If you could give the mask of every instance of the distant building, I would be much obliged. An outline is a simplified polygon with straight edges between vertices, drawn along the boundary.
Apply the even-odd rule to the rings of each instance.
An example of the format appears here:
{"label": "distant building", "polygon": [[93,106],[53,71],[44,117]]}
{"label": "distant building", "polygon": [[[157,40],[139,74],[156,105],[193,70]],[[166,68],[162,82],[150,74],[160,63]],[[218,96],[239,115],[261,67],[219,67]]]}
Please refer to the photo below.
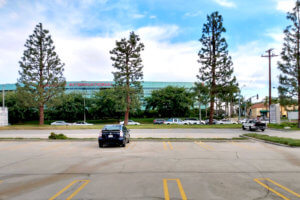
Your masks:
{"label": "distant building", "polygon": [[[93,92],[98,91],[104,89],[112,88],[114,83],[113,81],[70,81],[72,82],[67,82],[65,88],[66,88],[65,92],[67,93],[74,92],[83,92],[87,94],[87,95],[91,95]],[[187,89],[192,89],[190,88],[194,87],[194,82],[159,82],[145,81],[141,83],[143,87],[144,93],[144,97],[150,96],[152,91],[164,88],[168,86],[181,87],[183,87]],[[5,91],[15,91],[16,89],[16,84],[0,84],[0,89],[4,88]]]}
{"label": "distant building", "polygon": [[[269,117],[269,109],[268,105],[265,105],[265,103],[264,103],[261,102],[253,104],[249,109],[248,107],[247,112],[250,117],[250,118],[265,117]],[[280,111],[281,117],[287,117],[287,112],[290,111],[298,110],[298,106],[294,105],[292,106],[280,106]]]}

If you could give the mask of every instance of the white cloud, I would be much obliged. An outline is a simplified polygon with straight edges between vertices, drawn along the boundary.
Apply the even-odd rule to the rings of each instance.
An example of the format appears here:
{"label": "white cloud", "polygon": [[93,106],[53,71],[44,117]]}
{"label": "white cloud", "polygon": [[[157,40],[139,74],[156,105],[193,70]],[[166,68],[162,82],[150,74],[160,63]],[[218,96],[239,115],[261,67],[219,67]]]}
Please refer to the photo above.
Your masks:
{"label": "white cloud", "polygon": [[236,7],[236,4],[234,2],[227,0],[214,0],[216,3],[224,7],[228,7],[231,8]]}
{"label": "white cloud", "polygon": [[0,8],[4,6],[6,4],[6,0],[0,0]]}
{"label": "white cloud", "polygon": [[291,12],[292,10],[295,6],[295,0],[276,0],[277,2],[276,1],[277,5],[276,3],[276,9],[283,12]]}
{"label": "white cloud", "polygon": [[[195,81],[199,66],[197,62],[198,42],[187,42],[172,44],[169,40],[176,36],[179,30],[178,26],[168,25],[170,26],[143,27],[134,31],[141,37],[141,41],[145,44],[145,50],[142,54],[144,69],[144,79],[150,81]],[[59,30],[54,27],[49,28],[49,29],[55,44],[58,55],[65,64],[65,75],[68,81],[75,80],[113,80],[112,73],[113,69],[109,51],[115,47],[115,41],[124,37],[128,38],[130,31],[117,32],[106,36],[85,37],[73,35],[68,29]],[[0,34],[0,69],[1,79],[5,77],[5,82],[15,82],[18,75],[19,68],[18,63],[24,49],[23,46],[28,36],[33,30],[11,30]],[[18,37],[21,32],[24,37]],[[10,40],[6,39],[9,34]]]}
{"label": "white cloud", "polygon": [[141,14],[134,14],[133,13],[132,18],[136,19],[140,19],[145,17],[145,15]]}
{"label": "white cloud", "polygon": [[184,16],[189,17],[196,17],[202,14],[202,12],[201,11],[197,11],[195,12],[188,12],[184,14]]}
{"label": "white cloud", "polygon": [[149,16],[150,19],[154,19],[158,18],[154,15]]}
{"label": "white cloud", "polygon": [[[266,43],[261,41],[255,41],[245,44],[238,46],[236,50],[231,53],[233,59],[234,65],[234,72],[240,85],[240,86],[247,85],[242,91],[246,96],[249,96],[259,94],[260,97],[268,96],[268,79],[269,81],[268,73],[269,75],[268,66],[268,59],[261,56],[266,54],[266,50],[273,48],[275,54],[280,55],[281,47],[283,39],[282,32],[273,30],[271,31],[267,31],[267,36],[271,37],[274,41],[270,43]],[[277,63],[280,59],[280,56],[276,57],[273,57],[271,61],[272,65],[271,71],[272,79],[272,86],[278,86],[278,77],[280,73],[277,67]],[[277,91],[273,90],[273,95],[276,96],[277,95]]]}

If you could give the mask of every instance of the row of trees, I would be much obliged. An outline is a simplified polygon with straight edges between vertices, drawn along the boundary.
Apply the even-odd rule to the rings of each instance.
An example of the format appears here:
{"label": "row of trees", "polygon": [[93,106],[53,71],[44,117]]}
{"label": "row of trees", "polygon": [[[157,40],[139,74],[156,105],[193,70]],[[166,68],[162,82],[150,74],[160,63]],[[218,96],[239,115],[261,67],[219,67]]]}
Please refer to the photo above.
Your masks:
{"label": "row of trees", "polygon": [[[84,112],[88,120],[96,120],[109,119],[122,120],[126,111],[126,106],[124,98],[124,95],[120,95],[120,91],[116,88],[111,88],[98,91],[88,95],[83,92],[62,93],[52,98],[46,103],[44,112],[45,120],[55,120],[78,121],[84,119]],[[182,87],[174,87],[170,86],[165,88],[153,91],[151,96],[145,98],[143,102],[140,102],[140,98],[134,95],[131,99],[131,115],[137,117],[153,117],[157,118],[180,117],[198,117],[199,113],[198,97],[198,93],[195,93],[196,88],[189,90]],[[29,121],[34,121],[38,119],[39,113],[39,109],[36,107],[31,107],[24,104],[24,99],[30,98],[25,96],[19,97],[20,94],[15,92],[8,92],[6,95],[6,104],[9,109],[9,122],[14,124]],[[215,117],[233,116],[233,112],[229,112],[229,106],[225,107],[218,107]],[[201,115],[202,113],[202,119],[207,119],[209,114],[208,107],[202,106]],[[227,103],[227,105],[237,105],[237,99],[234,100]],[[222,100],[218,99],[216,106],[219,106],[218,101],[222,102],[226,99]],[[208,92],[207,95],[207,103],[202,105],[208,105]],[[0,105],[2,102],[0,98]]]}
{"label": "row of trees", "polygon": [[[33,33],[26,42],[25,46],[26,48],[21,59],[18,83],[17,95],[22,96],[25,105],[29,107],[36,106],[39,110],[39,120],[40,124],[44,124],[44,109],[47,104],[47,111],[54,117],[57,113],[64,112],[64,115],[69,115],[67,111],[62,109],[68,106],[56,107],[51,103],[69,96],[62,94],[66,82],[63,75],[64,65],[56,53],[49,31],[44,29],[40,22],[35,28]],[[203,32],[200,42],[202,47],[198,54],[200,66],[198,78],[200,82],[196,84],[194,91],[195,96],[199,103],[206,105],[210,102],[210,123],[213,119],[215,102],[220,102],[215,100],[221,99],[227,102],[234,98],[234,94],[238,92],[238,85],[235,77],[232,77],[233,71],[231,58],[228,54],[226,39],[221,35],[226,31],[222,23],[222,16],[215,12],[207,17],[207,22],[203,26]],[[102,96],[106,96],[105,100],[112,104],[109,108],[103,106],[100,98],[93,105],[94,110],[101,110],[101,116],[105,116],[105,113],[118,116],[119,113],[124,110],[125,116],[125,125],[128,122],[130,110],[132,105],[138,105],[138,101],[143,93],[142,88],[140,83],[143,79],[143,69],[141,53],[144,49],[144,45],[140,40],[139,36],[131,32],[128,39],[124,38],[116,42],[116,47],[110,51],[111,57],[115,71],[113,72],[115,85],[114,84],[113,96],[110,91],[100,91]],[[157,110],[157,112],[164,116],[171,116],[175,113],[186,114],[192,104],[191,96],[184,88],[178,89],[167,87],[165,92],[157,91],[153,92],[152,97],[147,99],[147,109]],[[112,102],[116,98],[122,102],[114,105]],[[156,103],[162,99],[168,100],[162,104]],[[69,110],[77,107],[75,101],[71,106]]]}

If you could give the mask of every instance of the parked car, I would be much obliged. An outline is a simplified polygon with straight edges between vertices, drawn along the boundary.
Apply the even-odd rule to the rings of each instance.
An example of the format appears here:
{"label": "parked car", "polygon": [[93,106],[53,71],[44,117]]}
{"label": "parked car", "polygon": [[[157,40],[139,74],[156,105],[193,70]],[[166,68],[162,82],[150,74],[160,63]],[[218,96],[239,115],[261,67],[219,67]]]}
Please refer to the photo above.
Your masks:
{"label": "parked car", "polygon": [[243,122],[242,129],[244,130],[249,129],[250,131],[254,131],[259,130],[264,131],[266,128],[266,124],[260,121],[252,119],[247,120],[244,124]]}
{"label": "parked car", "polygon": [[[213,119],[213,120],[212,124],[216,124],[217,122],[217,120]],[[206,121],[205,119],[205,124],[209,124],[209,119],[207,119]]]}
{"label": "parked car", "polygon": [[123,125],[105,125],[101,131],[99,135],[98,140],[99,148],[103,147],[106,144],[120,145],[123,147],[125,147],[127,142],[128,144],[130,141],[130,137],[129,130]]}
{"label": "parked car", "polygon": [[240,124],[242,124],[246,122],[247,121],[246,117],[245,119],[241,119],[237,122]]}
{"label": "parked car", "polygon": [[223,119],[221,120],[216,122],[216,124],[239,124],[237,122],[227,119]]}
{"label": "parked car", "polygon": [[171,118],[169,119],[165,121],[164,120],[164,124],[170,125],[171,124],[182,124],[182,120],[178,118]]}
{"label": "parked car", "polygon": [[78,121],[78,122],[73,123],[73,125],[78,125],[82,126],[83,125],[87,125],[88,126],[93,125],[93,124],[82,121]]}
{"label": "parked car", "polygon": [[[136,122],[132,120],[128,120],[128,125],[140,125],[140,123],[138,122]],[[123,125],[124,123],[124,121],[122,121],[121,120],[120,125]]]}
{"label": "parked car", "polygon": [[201,121],[194,118],[188,118],[184,120],[183,119],[182,124],[188,125],[186,124],[205,124],[205,121],[202,121],[201,119]]}
{"label": "parked car", "polygon": [[62,125],[66,126],[71,125],[71,124],[64,121],[54,121],[56,122],[52,122],[51,125],[58,125],[56,126],[61,125]]}
{"label": "parked car", "polygon": [[156,119],[152,122],[155,124],[164,124],[165,119]]}

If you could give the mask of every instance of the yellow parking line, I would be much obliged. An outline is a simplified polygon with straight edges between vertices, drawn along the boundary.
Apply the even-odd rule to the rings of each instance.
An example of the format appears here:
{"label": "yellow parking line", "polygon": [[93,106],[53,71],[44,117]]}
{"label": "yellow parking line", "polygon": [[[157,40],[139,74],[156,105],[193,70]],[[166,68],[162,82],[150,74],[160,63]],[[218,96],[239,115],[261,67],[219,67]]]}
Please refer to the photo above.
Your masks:
{"label": "yellow parking line", "polygon": [[300,197],[300,194],[297,193],[287,188],[272,180],[268,178],[256,178],[253,180],[259,184],[272,192],[278,196],[279,196],[284,199],[286,200],[290,200],[290,199],[286,197],[274,189],[271,188],[262,182],[261,181],[261,180],[265,180],[270,182],[286,191],[294,195],[295,196]]}
{"label": "yellow parking line", "polygon": [[182,198],[182,200],[187,200],[187,198],[182,186],[181,181],[180,183],[180,179],[163,179],[163,183],[164,189],[165,200],[170,200],[170,196],[169,194],[167,181],[175,180],[177,183],[178,188]]}
{"label": "yellow parking line", "polygon": [[[172,146],[171,142],[167,141],[169,142],[163,142],[164,148],[165,150],[169,149],[173,150],[173,146]],[[168,144],[168,145],[167,146],[167,144]]]}
{"label": "yellow parking line", "polygon": [[166,151],[168,149],[166,143],[167,142],[163,142],[164,148]]}
{"label": "yellow parking line", "polygon": [[173,146],[172,146],[171,142],[168,142],[170,149],[173,150]]}
{"label": "yellow parking line", "polygon": [[67,198],[66,200],[70,200],[75,196],[76,196],[78,192],[84,188],[90,181],[91,180],[75,180],[72,182],[56,194],[48,200],[53,200],[57,197],[61,195],[63,193],[73,185],[78,182],[84,182],[81,186],[68,197]]}
{"label": "yellow parking line", "polygon": [[201,142],[195,142],[197,141],[193,142],[198,145],[199,145],[199,147],[203,148],[203,149],[211,151],[212,150],[213,150],[215,149],[211,146],[204,143],[200,141]]}
{"label": "yellow parking line", "polygon": [[164,189],[165,200],[170,200],[169,191],[168,190],[167,179],[163,179],[163,183]]}

